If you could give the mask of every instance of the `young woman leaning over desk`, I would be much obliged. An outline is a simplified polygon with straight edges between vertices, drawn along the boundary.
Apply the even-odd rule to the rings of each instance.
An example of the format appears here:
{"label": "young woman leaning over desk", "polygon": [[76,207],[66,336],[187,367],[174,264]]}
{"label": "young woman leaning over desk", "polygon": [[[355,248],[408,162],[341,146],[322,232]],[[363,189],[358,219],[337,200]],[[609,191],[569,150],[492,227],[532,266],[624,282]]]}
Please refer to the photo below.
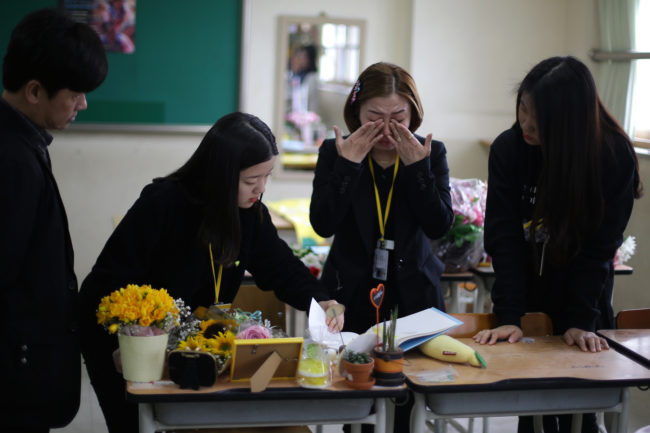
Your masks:
{"label": "young woman leaning over desk", "polygon": [[[480,331],[474,338],[476,342],[493,344],[502,338],[514,343],[522,337],[520,318],[525,312],[544,311],[551,317],[555,335],[562,335],[567,344],[576,345],[583,351],[597,352],[608,347],[606,341],[593,333],[598,328],[614,328],[611,302],[614,273],[613,260],[631,213],[634,199],[640,197],[642,188],[638,172],[638,162],[630,140],[600,100],[592,75],[584,64],[572,57],[554,57],[542,61],[529,72],[520,85],[517,96],[517,122],[494,141],[490,150],[487,204],[485,224],[485,249],[492,257],[495,275],[492,297],[499,325],[496,329]],[[583,420],[583,431],[598,431],[592,414]],[[559,431],[564,431],[568,420],[559,420]],[[520,421],[520,432],[526,430]],[[554,424],[549,431],[557,431]]]}
{"label": "young woman leaning over desk", "polygon": [[[149,284],[156,288],[165,288],[173,298],[182,298],[192,308],[210,305],[217,301],[231,303],[240,286],[245,270],[250,271],[261,290],[273,290],[279,299],[301,310],[307,310],[313,297],[325,309],[336,303],[279,236],[271,221],[268,210],[261,200],[278,152],[274,136],[266,124],[251,114],[235,113],[222,117],[207,133],[190,159],[176,171],[147,185],[108,240],[95,265],[81,286],[82,336],[82,349],[90,379],[96,393],[110,432],[138,432],[138,406],[125,402],[125,382],[115,369],[112,356],[117,346],[117,339],[98,325],[95,313],[102,297],[127,284]],[[343,324],[342,316],[327,319],[330,329]],[[213,266],[220,278],[215,277]]]}

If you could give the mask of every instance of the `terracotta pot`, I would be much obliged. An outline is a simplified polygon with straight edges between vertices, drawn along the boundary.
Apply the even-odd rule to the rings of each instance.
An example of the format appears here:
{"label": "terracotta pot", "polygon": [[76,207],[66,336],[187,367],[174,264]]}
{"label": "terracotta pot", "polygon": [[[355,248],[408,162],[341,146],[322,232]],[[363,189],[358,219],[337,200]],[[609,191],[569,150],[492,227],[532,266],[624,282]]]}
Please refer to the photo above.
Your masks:
{"label": "terracotta pot", "polygon": [[377,385],[388,386],[392,386],[401,385],[404,381],[404,376],[402,372],[404,361],[404,353],[402,349],[400,349],[393,351],[384,351],[376,347],[373,351],[373,355],[375,360],[374,373]]}
{"label": "terracotta pot", "polygon": [[356,389],[370,389],[375,383],[375,378],[371,376],[375,365],[374,360],[369,363],[361,364],[351,363],[344,359],[341,360],[342,366],[342,372],[347,385]]}

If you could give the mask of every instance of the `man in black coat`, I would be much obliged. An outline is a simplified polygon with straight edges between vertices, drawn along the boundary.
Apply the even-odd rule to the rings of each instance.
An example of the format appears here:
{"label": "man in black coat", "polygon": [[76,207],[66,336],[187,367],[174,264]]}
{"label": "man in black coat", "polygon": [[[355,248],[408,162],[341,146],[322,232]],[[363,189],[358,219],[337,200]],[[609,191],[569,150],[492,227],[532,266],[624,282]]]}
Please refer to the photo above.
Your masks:
{"label": "man in black coat", "polygon": [[1,308],[0,331],[2,346],[0,353],[0,381],[6,399],[0,407],[0,431],[41,432],[68,424],[75,416],[79,407],[81,370],[78,328],[78,299],[77,282],[73,266],[73,253],[65,210],[53,175],[47,146],[51,143],[52,137],[45,129],[63,130],[73,121],[78,111],[87,108],[85,94],[102,84],[107,72],[107,60],[102,43],[94,30],[55,10],[40,10],[25,16],[12,32],[3,64],[3,91],[0,103],[0,302]]}

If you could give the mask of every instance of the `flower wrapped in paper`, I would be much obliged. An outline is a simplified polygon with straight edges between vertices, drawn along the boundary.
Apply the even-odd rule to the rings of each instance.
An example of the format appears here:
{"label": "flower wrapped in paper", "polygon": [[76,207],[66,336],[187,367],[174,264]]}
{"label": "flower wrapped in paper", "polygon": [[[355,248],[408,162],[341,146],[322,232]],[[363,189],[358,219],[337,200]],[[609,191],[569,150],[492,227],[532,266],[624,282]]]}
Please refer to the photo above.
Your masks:
{"label": "flower wrapped in paper", "polygon": [[483,253],[483,229],[487,191],[486,183],[478,179],[462,179],[450,178],[450,189],[454,218],[450,229],[445,236],[432,242],[432,246],[436,255],[440,258],[445,265],[445,272],[463,272],[474,266],[478,265]]}

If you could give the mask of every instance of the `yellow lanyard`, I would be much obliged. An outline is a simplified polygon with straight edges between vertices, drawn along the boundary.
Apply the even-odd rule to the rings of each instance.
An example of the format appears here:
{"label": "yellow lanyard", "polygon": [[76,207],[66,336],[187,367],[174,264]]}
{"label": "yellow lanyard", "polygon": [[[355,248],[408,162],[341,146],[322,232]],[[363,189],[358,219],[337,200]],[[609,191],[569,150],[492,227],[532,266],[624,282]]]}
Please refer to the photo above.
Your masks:
{"label": "yellow lanyard", "polygon": [[216,277],[215,272],[214,262],[212,248],[211,249],[211,243],[209,244],[210,260],[212,270],[213,278],[215,289],[215,304],[219,304],[219,297],[221,281],[222,278],[223,264],[220,264],[219,269],[218,278]]}
{"label": "yellow lanyard", "polygon": [[378,215],[379,227],[381,237],[380,240],[384,241],[385,232],[385,228],[391,204],[394,185],[396,177],[398,171],[399,161],[399,155],[397,155],[395,162],[395,167],[386,205],[385,214],[382,218],[382,215],[380,197],[376,183],[373,163],[372,161],[372,157],[368,158],[369,163],[369,167],[373,181],[373,183],[376,201]]}

